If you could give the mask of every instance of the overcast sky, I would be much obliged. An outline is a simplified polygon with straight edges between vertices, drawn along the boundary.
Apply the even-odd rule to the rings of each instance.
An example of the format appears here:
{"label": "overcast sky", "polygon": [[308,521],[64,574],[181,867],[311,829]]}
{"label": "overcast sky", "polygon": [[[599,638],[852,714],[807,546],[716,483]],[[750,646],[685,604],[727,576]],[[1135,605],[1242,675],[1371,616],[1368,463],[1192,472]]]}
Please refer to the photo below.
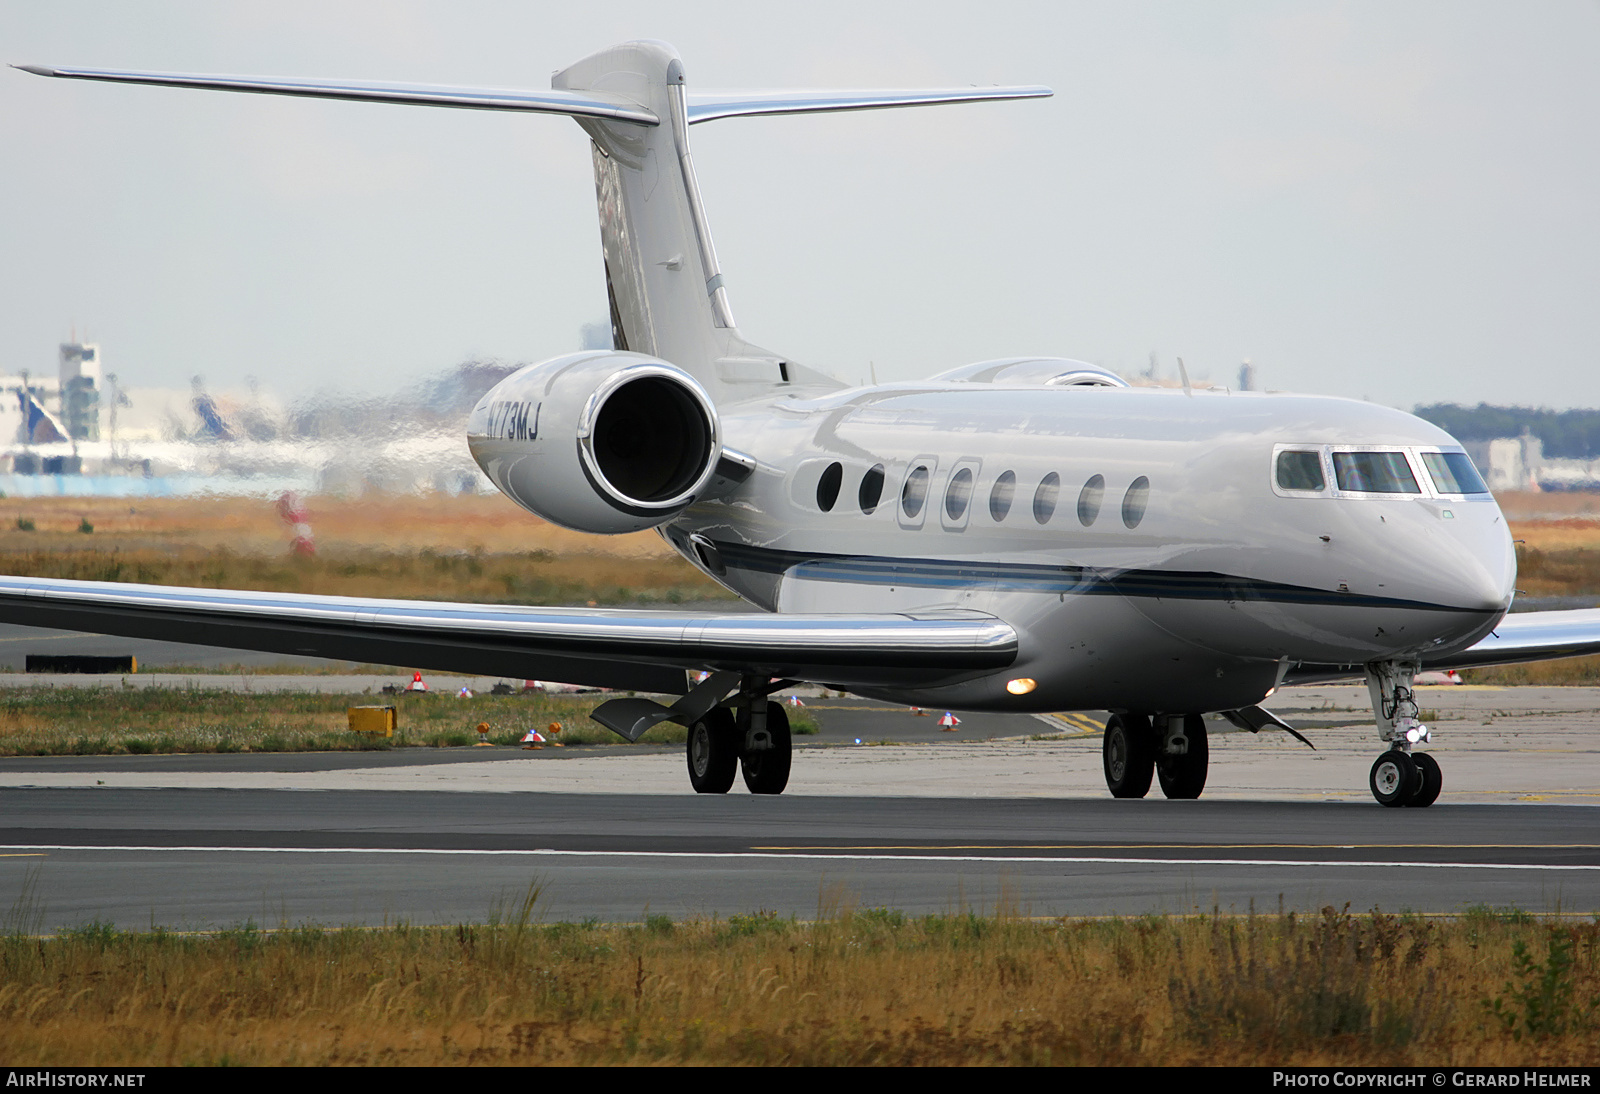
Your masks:
{"label": "overcast sky", "polygon": [[[676,45],[692,85],[848,87],[1047,83],[1053,100],[801,118],[735,119],[695,127],[695,160],[735,314],[748,339],[845,378],[909,379],[985,358],[1031,353],[1076,357],[1130,372],[1183,356],[1192,373],[1231,383],[1241,358],[1252,358],[1265,387],[1364,397],[1402,407],[1433,400],[1600,407],[1600,2],[1511,2],[905,3],[575,3],[0,2],[0,61],[545,88],[551,71],[617,41],[650,36]],[[54,371],[55,346],[75,329],[102,343],[107,365],[132,386],[181,385],[198,373],[220,388],[255,377],[287,398],[327,385],[374,391],[476,356],[531,362],[576,348],[580,326],[607,314],[586,138],[569,119],[75,83],[0,69],[0,370]]]}

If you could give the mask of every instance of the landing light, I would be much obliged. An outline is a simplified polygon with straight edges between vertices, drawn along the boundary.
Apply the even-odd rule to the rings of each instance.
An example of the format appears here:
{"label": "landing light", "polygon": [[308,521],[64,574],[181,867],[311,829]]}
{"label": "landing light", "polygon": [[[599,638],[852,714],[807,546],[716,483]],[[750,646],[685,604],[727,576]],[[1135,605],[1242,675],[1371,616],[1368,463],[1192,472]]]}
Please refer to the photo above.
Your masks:
{"label": "landing light", "polygon": [[1036,680],[1029,678],[1018,678],[1007,681],[1006,690],[1013,695],[1025,695],[1031,693],[1037,686]]}

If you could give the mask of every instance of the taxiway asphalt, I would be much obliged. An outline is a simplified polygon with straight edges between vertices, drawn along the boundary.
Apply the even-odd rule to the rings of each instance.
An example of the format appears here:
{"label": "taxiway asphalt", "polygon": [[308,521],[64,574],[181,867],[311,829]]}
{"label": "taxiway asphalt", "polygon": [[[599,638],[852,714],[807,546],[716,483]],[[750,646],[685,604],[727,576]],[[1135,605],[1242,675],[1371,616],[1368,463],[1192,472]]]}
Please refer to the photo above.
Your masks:
{"label": "taxiway asphalt", "polygon": [[780,797],[692,795],[677,748],[399,750],[383,753],[0,759],[0,903],[12,928],[48,929],[98,920],[129,927],[481,921],[539,886],[538,914],[550,919],[724,916],[767,909],[804,918],[844,906],[890,906],[914,913],[1004,907],[1035,915],[1125,914],[1319,907],[1454,912],[1476,905],[1590,913],[1600,910],[1600,692],[1588,689],[1427,689],[1447,786],[1440,803],[1426,810],[1384,810],[1369,799],[1364,777],[1377,748],[1357,688],[1280,691],[1272,706],[1318,744],[1315,753],[1281,733],[1214,735],[1210,786],[1199,802],[1113,801],[1105,797],[1093,720],[968,715],[953,734],[904,709],[852,698],[806,699],[824,728],[797,756],[790,791]]}

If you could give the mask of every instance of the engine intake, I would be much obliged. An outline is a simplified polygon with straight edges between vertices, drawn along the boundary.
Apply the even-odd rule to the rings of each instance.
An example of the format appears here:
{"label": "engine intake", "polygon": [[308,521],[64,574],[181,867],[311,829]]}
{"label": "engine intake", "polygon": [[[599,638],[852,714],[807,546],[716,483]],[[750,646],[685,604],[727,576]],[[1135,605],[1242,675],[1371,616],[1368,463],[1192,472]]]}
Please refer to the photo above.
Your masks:
{"label": "engine intake", "polygon": [[663,361],[633,353],[611,351],[570,355],[518,370],[482,398],[469,419],[467,442],[476,460],[499,489],[523,507],[552,522],[590,533],[616,533],[640,530],[664,523],[694,501],[714,473],[721,450],[717,414],[708,394],[689,373]]}

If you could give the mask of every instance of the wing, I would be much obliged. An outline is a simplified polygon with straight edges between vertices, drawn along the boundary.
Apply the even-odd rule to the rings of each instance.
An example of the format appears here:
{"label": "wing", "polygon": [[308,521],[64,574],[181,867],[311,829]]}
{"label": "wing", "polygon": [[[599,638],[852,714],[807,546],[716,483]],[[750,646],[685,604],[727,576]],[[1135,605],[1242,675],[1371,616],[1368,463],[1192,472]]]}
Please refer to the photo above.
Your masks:
{"label": "wing", "polygon": [[1436,658],[1423,658],[1423,668],[1429,670],[1460,669],[1554,659],[1600,653],[1600,609],[1530,612],[1507,615],[1490,635],[1465,651]]}
{"label": "wing", "polygon": [[[1421,663],[1424,671],[1475,668],[1555,659],[1600,653],[1600,609],[1516,613],[1504,617],[1491,634],[1468,649],[1433,657],[1423,656]],[[1362,666],[1301,663],[1285,674],[1284,684],[1314,683],[1361,676]]]}
{"label": "wing", "polygon": [[1018,637],[1008,625],[991,616],[968,611],[858,615],[702,614],[687,612],[539,608],[268,593],[98,582],[0,577],[0,620],[14,624],[487,675],[545,679],[596,686],[674,694],[685,691],[685,670],[733,671],[843,685],[903,686],[955,680],[1005,667],[1015,660]]}

